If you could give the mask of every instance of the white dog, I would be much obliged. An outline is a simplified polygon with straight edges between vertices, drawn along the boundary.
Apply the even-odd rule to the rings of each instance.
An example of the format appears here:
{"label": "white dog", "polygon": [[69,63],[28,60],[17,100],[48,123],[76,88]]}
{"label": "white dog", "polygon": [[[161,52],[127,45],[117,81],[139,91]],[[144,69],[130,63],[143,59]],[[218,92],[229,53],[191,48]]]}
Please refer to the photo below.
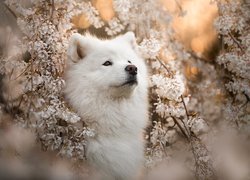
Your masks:
{"label": "white dog", "polygon": [[134,34],[130,32],[110,40],[101,40],[89,35],[74,34],[70,39],[68,51],[68,60],[65,78],[66,82],[65,94],[69,102],[90,128],[94,128],[96,133],[95,137],[88,139],[87,150],[87,160],[94,168],[103,174],[102,179],[115,180],[130,180],[134,179],[139,170],[143,165],[144,147],[143,136],[143,131],[147,124],[148,114],[148,103],[147,90],[148,86],[147,77],[147,70],[143,59],[139,57]]}

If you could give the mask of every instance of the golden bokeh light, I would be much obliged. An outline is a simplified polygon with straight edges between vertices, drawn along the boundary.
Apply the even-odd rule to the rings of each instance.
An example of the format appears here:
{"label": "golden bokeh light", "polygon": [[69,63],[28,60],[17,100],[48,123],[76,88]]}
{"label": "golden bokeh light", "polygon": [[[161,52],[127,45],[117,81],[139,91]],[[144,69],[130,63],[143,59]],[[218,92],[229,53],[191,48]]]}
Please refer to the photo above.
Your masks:
{"label": "golden bokeh light", "polygon": [[161,0],[161,3],[163,3],[165,9],[166,9],[172,13],[174,17],[173,22],[173,27],[176,33],[176,37],[184,44],[187,49],[192,50],[198,54],[201,54],[209,50],[217,40],[217,34],[213,25],[214,20],[218,14],[218,10],[216,4],[211,2],[210,0],[202,0],[204,1],[196,0],[187,1],[183,0],[178,1],[166,0]]}
{"label": "golden bokeh light", "polygon": [[88,29],[86,28],[90,27],[91,24],[89,22],[85,14],[80,14],[80,15],[73,17],[72,22],[75,26],[77,28],[84,29]]}
{"label": "golden bokeh light", "polygon": [[111,20],[115,15],[114,9],[113,6],[113,0],[92,0],[92,2],[93,6],[97,9],[100,14],[100,17],[103,19],[101,20],[107,21]]}
{"label": "golden bokeh light", "polygon": [[[196,0],[187,1],[183,0],[178,1],[166,0],[160,0],[160,3],[162,3],[164,8],[172,14],[174,18],[173,21],[172,26],[176,34],[176,38],[183,43],[186,48],[193,51],[199,55],[203,54],[204,52],[209,51],[214,44],[217,40],[217,34],[213,26],[214,19],[216,18],[218,13],[217,6],[209,0],[202,0],[204,1]],[[92,0],[91,3],[97,10],[100,14],[101,19],[106,22],[110,20],[115,16],[115,12],[113,6],[113,0]],[[86,29],[90,27],[90,24],[85,14],[81,14],[81,15],[74,17],[72,21],[76,28]]]}
{"label": "golden bokeh light", "polygon": [[[101,19],[106,22],[110,20],[115,16],[115,12],[113,6],[113,0],[91,0],[92,4],[96,9],[99,12],[100,16]],[[91,25],[87,18],[85,14],[80,14],[80,15],[73,17],[72,22],[74,24],[76,28],[85,29],[89,28]]]}

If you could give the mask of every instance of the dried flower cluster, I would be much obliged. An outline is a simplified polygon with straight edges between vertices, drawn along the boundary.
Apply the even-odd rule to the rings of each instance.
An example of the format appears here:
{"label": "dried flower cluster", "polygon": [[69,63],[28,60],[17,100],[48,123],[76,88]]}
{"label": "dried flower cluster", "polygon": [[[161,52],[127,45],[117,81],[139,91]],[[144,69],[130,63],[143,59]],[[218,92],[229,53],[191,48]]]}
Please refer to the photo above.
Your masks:
{"label": "dried flower cluster", "polygon": [[218,3],[219,11],[221,15],[216,19],[215,25],[223,42],[223,50],[216,60],[219,65],[223,66],[226,72],[227,79],[225,83],[226,89],[233,94],[233,97],[227,106],[228,106],[227,110],[232,112],[228,112],[228,120],[235,122],[239,126],[245,126],[245,124],[249,124],[249,111],[250,89],[250,48],[250,29],[249,24],[250,20],[249,7],[249,2],[241,2],[230,1],[226,3]]}
{"label": "dried flower cluster", "polygon": [[9,6],[16,8],[18,15],[17,22],[23,34],[22,40],[22,48],[12,54],[7,58],[12,58],[11,64],[8,60],[2,61],[6,63],[1,67],[6,71],[8,70],[16,72],[9,75],[12,81],[21,81],[23,93],[18,97],[19,103],[9,109],[18,108],[23,112],[16,115],[15,119],[25,127],[32,128],[37,132],[37,137],[42,144],[43,149],[56,151],[60,154],[70,157],[75,157],[78,159],[84,159],[84,154],[85,136],[93,136],[94,132],[81,125],[77,126],[71,125],[80,121],[80,117],[68,108],[64,101],[61,93],[64,83],[62,76],[66,55],[67,43],[70,33],[65,33],[71,28],[70,21],[74,13],[72,13],[74,5],[69,3],[68,6],[62,5],[63,2],[56,2],[52,5],[47,1],[34,2],[30,8],[25,8],[20,4],[15,1],[7,1]]}

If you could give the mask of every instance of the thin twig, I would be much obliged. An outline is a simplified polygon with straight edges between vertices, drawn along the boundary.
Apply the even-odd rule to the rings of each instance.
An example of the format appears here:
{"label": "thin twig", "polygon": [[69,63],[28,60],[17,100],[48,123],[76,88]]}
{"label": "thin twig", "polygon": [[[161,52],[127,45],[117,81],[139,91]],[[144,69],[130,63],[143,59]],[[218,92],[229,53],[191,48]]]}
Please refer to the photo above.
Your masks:
{"label": "thin twig", "polygon": [[15,11],[12,11],[12,10],[9,6],[4,3],[3,3],[6,9],[8,9],[9,12],[13,15],[15,19],[17,19],[17,15],[13,12]]}
{"label": "thin twig", "polygon": [[173,116],[171,116],[172,118],[179,128],[184,136],[185,136],[188,141],[190,141],[189,136],[188,136],[183,128],[179,123],[177,119]]}
{"label": "thin twig", "polygon": [[189,136],[190,136],[190,132],[187,127],[183,120],[179,118],[179,119],[182,123],[188,135]]}
{"label": "thin twig", "polygon": [[241,50],[243,53],[244,49],[243,48],[235,37],[229,32],[229,35],[231,38]]}
{"label": "thin twig", "polygon": [[[181,99],[186,113],[187,119],[188,121],[189,117],[189,114],[184,100],[183,95],[181,95]],[[187,127],[186,126],[186,125],[182,119],[180,119],[182,122],[184,126],[184,127],[186,130],[189,136],[190,136],[190,133]]]}
{"label": "thin twig", "polygon": [[52,20],[54,14],[55,8],[54,0],[51,0],[51,6],[52,6],[51,10],[51,14],[50,19]]}
{"label": "thin twig", "polygon": [[173,74],[169,71],[169,70],[167,66],[158,58],[156,56],[156,60],[164,67],[164,70],[165,68],[167,72],[171,75]]}
{"label": "thin twig", "polygon": [[163,152],[166,157],[168,156],[166,151],[164,147],[165,146],[161,141],[160,144]]}
{"label": "thin twig", "polygon": [[186,105],[184,101],[183,95],[181,95],[182,102],[184,106],[187,118],[189,118],[188,110],[187,109]]}
{"label": "thin twig", "polygon": [[16,78],[12,80],[16,80],[26,72],[27,72],[27,70],[31,65],[30,64],[28,65],[27,66],[24,70],[24,71],[20,73],[17,77],[14,77]]}
{"label": "thin twig", "polygon": [[20,108],[22,102],[24,98],[23,99],[23,95],[22,95],[18,105],[17,108]]}

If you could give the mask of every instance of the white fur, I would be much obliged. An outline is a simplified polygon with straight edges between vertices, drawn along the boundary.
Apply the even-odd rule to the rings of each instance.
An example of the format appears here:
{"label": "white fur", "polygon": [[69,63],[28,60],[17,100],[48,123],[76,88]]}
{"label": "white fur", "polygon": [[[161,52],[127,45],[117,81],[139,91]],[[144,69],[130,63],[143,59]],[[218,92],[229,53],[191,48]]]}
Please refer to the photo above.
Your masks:
{"label": "white fur", "polygon": [[[133,32],[129,32],[123,35],[110,40],[101,40],[89,35],[82,36],[79,34],[74,34],[71,38],[68,50],[68,63],[65,78],[66,82],[65,95],[69,102],[90,128],[94,128],[96,133],[96,137],[88,139],[87,150],[87,160],[95,169],[104,173],[103,179],[128,180],[132,180],[136,175],[143,164],[144,144],[142,136],[143,130],[146,126],[148,117],[147,80],[147,71],[145,63],[138,55],[136,48],[135,38]],[[133,65],[137,66],[138,70],[137,79],[138,77],[138,84],[121,86],[126,80],[128,74],[124,68],[131,63],[127,61],[131,61]],[[113,62],[112,66],[104,66],[102,65],[107,59]],[[80,50],[83,57],[79,57],[77,49]]]}

